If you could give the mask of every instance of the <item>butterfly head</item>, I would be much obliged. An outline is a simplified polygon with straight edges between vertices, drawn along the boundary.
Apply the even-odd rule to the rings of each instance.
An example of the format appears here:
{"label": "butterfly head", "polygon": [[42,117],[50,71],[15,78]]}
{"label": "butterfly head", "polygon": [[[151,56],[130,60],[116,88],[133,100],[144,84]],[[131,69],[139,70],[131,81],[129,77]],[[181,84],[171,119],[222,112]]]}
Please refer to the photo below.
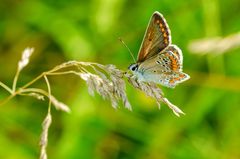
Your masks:
{"label": "butterfly head", "polygon": [[139,64],[137,63],[133,63],[135,64],[131,64],[128,68],[130,71],[134,72],[138,70],[138,68]]}

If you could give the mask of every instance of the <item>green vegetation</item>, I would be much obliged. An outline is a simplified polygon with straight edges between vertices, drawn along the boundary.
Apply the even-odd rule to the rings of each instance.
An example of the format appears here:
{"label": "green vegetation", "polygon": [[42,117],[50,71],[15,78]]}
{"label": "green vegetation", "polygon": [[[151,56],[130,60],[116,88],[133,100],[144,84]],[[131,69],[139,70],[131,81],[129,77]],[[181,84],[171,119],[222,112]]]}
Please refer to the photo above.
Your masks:
{"label": "green vegetation", "polygon": [[[173,42],[181,48],[184,56],[183,69],[192,78],[173,89],[162,88],[165,95],[170,101],[180,107],[187,114],[178,118],[162,103],[160,111],[154,100],[127,83],[127,92],[133,111],[126,110],[120,102],[119,109],[115,111],[109,100],[103,100],[101,96],[97,94],[93,97],[88,94],[88,89],[85,82],[73,75],[53,76],[48,78],[51,87],[51,91],[57,99],[67,104],[71,110],[71,114],[52,109],[52,123],[49,130],[47,153],[49,159],[175,159],[219,159],[240,158],[240,108],[240,72],[239,55],[240,5],[239,0],[204,0],[200,1],[186,0],[137,1],[103,0],[86,1],[68,0],[53,1],[45,0],[32,1],[2,0],[0,6],[0,81],[11,87],[12,83],[22,51],[27,47],[34,47],[35,50],[27,67],[22,70],[18,80],[17,87],[23,86],[40,74],[64,62],[72,60],[97,62],[103,64],[113,64],[124,71],[133,61],[127,49],[118,41],[120,36],[132,51],[136,58],[149,18],[155,10],[163,14],[167,21],[171,30]],[[25,96],[16,96],[6,103],[0,106],[0,119],[1,123],[0,134],[0,158],[9,159],[32,159],[39,158],[40,150],[39,143],[42,130],[42,123],[48,111],[48,100],[41,101]],[[9,92],[0,87],[0,102],[9,97]],[[44,79],[35,83],[34,87],[48,90]]]}

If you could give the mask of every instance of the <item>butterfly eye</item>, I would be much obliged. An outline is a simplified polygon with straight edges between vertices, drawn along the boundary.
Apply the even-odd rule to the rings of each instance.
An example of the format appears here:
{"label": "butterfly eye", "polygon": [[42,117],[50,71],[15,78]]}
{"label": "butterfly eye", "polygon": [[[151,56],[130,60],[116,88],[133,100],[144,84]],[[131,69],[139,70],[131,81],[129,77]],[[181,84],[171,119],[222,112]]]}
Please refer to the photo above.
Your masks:
{"label": "butterfly eye", "polygon": [[133,64],[129,66],[129,69],[132,71],[136,71],[138,69],[138,65],[137,64]]}
{"label": "butterfly eye", "polygon": [[132,71],[135,71],[137,68],[137,66],[133,66],[132,69]]}

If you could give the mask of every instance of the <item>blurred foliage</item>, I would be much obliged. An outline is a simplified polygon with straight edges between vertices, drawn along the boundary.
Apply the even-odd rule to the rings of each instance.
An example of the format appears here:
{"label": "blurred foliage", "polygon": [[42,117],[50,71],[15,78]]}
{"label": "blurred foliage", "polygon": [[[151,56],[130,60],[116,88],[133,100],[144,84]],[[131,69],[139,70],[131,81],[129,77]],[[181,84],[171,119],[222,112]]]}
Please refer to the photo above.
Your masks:
{"label": "blurred foliage", "polygon": [[[192,40],[232,34],[240,31],[240,0],[204,0],[200,1],[190,0],[179,0],[141,1],[133,0],[129,1],[119,0],[61,0],[57,1],[51,0],[0,0],[0,81],[11,85],[21,53],[27,46],[35,47],[35,51],[27,68],[21,73],[18,85],[22,85],[43,71],[47,70],[60,63],[70,60],[91,61],[106,64],[112,63],[124,70],[133,61],[126,48],[118,41],[118,37],[122,38],[129,46],[136,56],[145,30],[150,17],[155,10],[161,12],[167,20],[171,30],[173,42],[182,48],[184,56],[184,72],[190,74],[191,79],[173,89],[164,88],[164,92],[170,101],[179,106],[185,111],[186,115],[180,118],[175,117],[170,110],[163,105],[161,110],[159,111],[155,102],[141,93],[128,86],[128,94],[133,106],[133,112],[121,108],[117,111],[112,108],[109,101],[104,101],[100,96],[92,97],[88,94],[84,83],[74,76],[61,76],[50,78],[53,93],[72,108],[72,114],[67,114],[53,110],[53,123],[50,128],[49,137],[48,154],[50,159],[136,159],[188,159],[192,158],[211,159],[235,159],[240,158],[240,108],[240,78],[239,49],[232,50],[222,55],[217,56],[209,54],[204,56],[193,54],[187,50],[187,46]],[[47,102],[40,102],[27,97],[16,97],[6,104],[1,106],[0,113],[1,126],[0,131],[0,158],[9,159],[28,159],[39,158],[39,148],[38,144],[41,131],[41,123],[47,111]],[[1,87],[0,96],[1,101],[9,95]],[[43,82],[38,82],[36,86],[46,88]]]}

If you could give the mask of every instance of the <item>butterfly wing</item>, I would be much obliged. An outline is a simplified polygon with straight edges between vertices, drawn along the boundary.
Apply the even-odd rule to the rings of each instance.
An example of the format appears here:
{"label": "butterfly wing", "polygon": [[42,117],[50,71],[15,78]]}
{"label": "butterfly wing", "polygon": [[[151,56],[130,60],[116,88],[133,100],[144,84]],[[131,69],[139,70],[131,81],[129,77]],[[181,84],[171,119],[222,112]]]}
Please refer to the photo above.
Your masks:
{"label": "butterfly wing", "polygon": [[167,23],[165,19],[158,11],[154,12],[150,20],[143,39],[138,55],[138,59],[137,62],[142,62],[147,59],[157,54],[165,48],[170,44],[171,44],[171,37],[169,28]]}
{"label": "butterfly wing", "polygon": [[182,69],[183,61],[183,57],[181,49],[177,46],[175,45],[170,45],[164,50],[167,51],[171,51],[178,59],[179,63],[181,67],[180,69]]}
{"label": "butterfly wing", "polygon": [[173,88],[178,84],[183,82],[189,79],[190,77],[189,75],[183,72],[179,72],[175,73],[169,76],[166,77],[168,77],[167,80],[165,80],[167,84],[166,86]]}
{"label": "butterfly wing", "polygon": [[[168,61],[170,62],[171,66],[167,66],[166,64],[167,67],[176,72],[177,70],[177,72],[182,71],[183,61],[183,57],[181,49],[177,46],[175,45],[169,45],[166,49],[159,54],[159,58],[171,58]],[[166,56],[168,57],[165,57]]]}
{"label": "butterfly wing", "polygon": [[154,56],[141,63],[139,67],[139,71],[143,73],[144,78],[146,81],[158,83],[165,86],[173,88],[174,87],[179,83],[180,83],[189,79],[189,75],[186,75],[188,74],[182,72],[182,53],[180,49],[175,45],[170,45],[165,49],[157,55]]}

